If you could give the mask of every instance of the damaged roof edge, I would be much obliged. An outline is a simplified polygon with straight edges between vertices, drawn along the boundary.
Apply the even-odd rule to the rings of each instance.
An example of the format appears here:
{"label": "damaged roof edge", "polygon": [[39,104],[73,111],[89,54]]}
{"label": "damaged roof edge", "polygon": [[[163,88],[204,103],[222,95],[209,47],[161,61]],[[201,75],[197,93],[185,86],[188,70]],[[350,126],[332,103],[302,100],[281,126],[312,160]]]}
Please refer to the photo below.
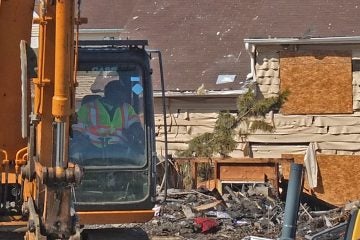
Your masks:
{"label": "damaged roof edge", "polygon": [[[229,90],[213,91],[209,91],[206,93],[202,94],[198,94],[195,92],[173,92],[169,91],[165,92],[165,97],[236,97],[240,95],[245,94],[248,90],[248,88],[242,88],[244,89],[234,90]],[[154,91],[153,93],[153,97],[156,98],[162,97],[161,91]]]}
{"label": "damaged roof edge", "polygon": [[272,45],[293,44],[360,44],[360,36],[348,36],[346,37],[334,37],[312,38],[268,38],[264,39],[258,38],[250,39],[252,38],[244,39],[244,43],[247,43],[257,45]]}
{"label": "damaged roof edge", "polygon": [[123,29],[94,29],[86,28],[82,28],[78,30],[80,31],[78,32],[83,33],[121,33],[125,30]]}

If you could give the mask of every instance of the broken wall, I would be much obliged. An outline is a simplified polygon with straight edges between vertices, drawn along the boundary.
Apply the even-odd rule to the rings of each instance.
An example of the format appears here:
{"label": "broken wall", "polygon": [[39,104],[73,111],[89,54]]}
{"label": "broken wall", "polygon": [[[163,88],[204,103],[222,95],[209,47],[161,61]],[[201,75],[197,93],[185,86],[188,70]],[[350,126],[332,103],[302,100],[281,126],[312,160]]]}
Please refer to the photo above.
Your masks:
{"label": "broken wall", "polygon": [[[303,46],[302,51],[321,51],[336,50],[342,52],[351,52],[352,66],[352,109],[353,113],[343,114],[284,114],[280,113],[268,114],[266,118],[268,122],[273,122],[276,130],[271,133],[258,131],[248,136],[251,148],[252,157],[279,157],[283,154],[304,154],[310,142],[317,142],[322,153],[327,154],[350,155],[360,155],[360,120],[360,69],[358,65],[360,61],[360,53],[359,46],[345,46]],[[208,96],[200,95],[188,97],[167,97],[166,103],[168,114],[167,114],[169,146],[170,153],[187,148],[186,142],[199,134],[212,131],[219,111],[226,110],[236,110],[236,95],[230,96]],[[281,90],[280,57],[281,47],[275,46],[257,47],[256,66],[256,80],[263,97],[277,96]],[[155,98],[155,105],[157,144],[157,151],[163,155],[164,147],[164,133],[161,98]],[[236,157],[243,157],[245,147],[238,138],[239,146],[230,156]]]}
{"label": "broken wall", "polygon": [[[357,64],[360,59],[360,51],[357,46],[338,46],[335,50],[352,52],[352,105],[353,113],[345,114],[288,114],[276,113],[267,115],[267,122],[273,122],[276,130],[271,133],[258,131],[248,136],[253,157],[279,157],[283,154],[304,154],[310,142],[317,142],[322,154],[360,155],[360,114],[360,69]],[[236,102],[237,96],[207,96],[201,95],[189,97],[168,97],[166,102],[168,114],[167,114],[169,146],[170,153],[187,148],[186,142],[199,134],[212,131],[219,111],[226,110],[236,110]],[[256,58],[256,80],[264,97],[278,96],[281,88],[280,71],[280,48],[275,46],[257,48],[258,54]],[[163,155],[164,147],[164,131],[161,102],[161,98],[155,98],[155,106],[157,142],[157,151]],[[238,138],[239,146],[230,156],[239,157],[244,156],[245,147]],[[302,49],[306,51],[319,50],[326,51],[331,48],[328,46],[308,46]],[[333,45],[330,50],[334,50]]]}
{"label": "broken wall", "polygon": [[[351,81],[343,80],[353,85],[350,91],[340,87],[340,82],[335,88],[342,97],[338,98],[343,102],[347,102],[352,101],[351,109],[345,106],[337,112],[327,113],[324,107],[320,106],[317,114],[308,114],[307,110],[312,105],[306,104],[301,112],[301,107],[295,110],[291,105],[291,112],[298,111],[298,114],[288,114],[289,112],[282,112],[267,116],[269,121],[273,121],[276,128],[274,133],[257,132],[249,137],[254,157],[280,157],[282,153],[304,153],[310,141],[311,142],[318,142],[321,153],[327,154],[348,155],[360,155],[360,147],[358,143],[360,138],[360,70],[358,66],[360,59],[359,45],[327,45],[309,46],[301,45],[298,50],[309,52],[330,52],[337,51],[343,53],[349,52],[351,61],[347,66],[350,73]],[[264,97],[277,96],[281,90],[285,90],[281,81],[282,73],[281,54],[289,50],[288,46],[262,46],[257,48],[256,65],[256,79],[259,85],[260,90]],[[331,78],[339,81],[338,77],[343,75],[336,75],[336,69],[330,69],[329,72],[322,72],[323,76],[314,74],[319,81],[326,79],[326,74],[331,75]],[[327,87],[326,84],[322,84],[322,89],[317,90],[323,91],[323,97],[335,97],[334,94],[324,91]],[[303,80],[302,76],[294,79],[294,84],[298,84]],[[308,91],[316,94],[316,89],[312,89]],[[303,85],[301,88],[306,89],[307,85]],[[342,62],[347,61],[342,58]],[[296,96],[296,91],[292,93]]]}
{"label": "broken wall", "polygon": [[[236,103],[238,95],[209,96],[203,95],[197,95],[199,96],[167,97],[166,100],[167,115],[166,116],[168,128],[168,146],[170,154],[174,154],[178,150],[185,150],[187,147],[187,142],[193,138],[205,132],[212,132],[219,112],[226,110],[237,110]],[[155,108],[155,131],[157,143],[157,152],[159,156],[164,156],[164,138],[165,134],[163,120],[161,97],[156,97],[154,102]],[[244,144],[239,142],[237,149],[230,155],[234,157],[240,157],[244,156],[243,152]]]}
{"label": "broken wall", "polygon": [[[317,177],[318,187],[310,189],[306,179],[304,192],[331,204],[340,205],[359,198],[360,188],[358,182],[359,177],[358,168],[360,161],[360,149],[360,90],[359,46],[352,45],[286,46],[269,46],[257,48],[256,65],[256,79],[264,97],[275,96],[289,87],[290,91],[289,99],[279,113],[267,115],[268,120],[273,122],[276,128],[273,133],[257,132],[249,137],[253,157],[278,157],[282,156],[293,157],[297,163],[304,163],[304,154],[310,142],[317,142],[318,149],[316,158],[319,171]],[[289,166],[283,166],[285,178],[287,179]],[[291,53],[289,55],[289,48],[293,48]],[[293,155],[283,155],[291,152]],[[303,51],[299,54],[295,51]],[[324,55],[327,51],[328,55]]]}

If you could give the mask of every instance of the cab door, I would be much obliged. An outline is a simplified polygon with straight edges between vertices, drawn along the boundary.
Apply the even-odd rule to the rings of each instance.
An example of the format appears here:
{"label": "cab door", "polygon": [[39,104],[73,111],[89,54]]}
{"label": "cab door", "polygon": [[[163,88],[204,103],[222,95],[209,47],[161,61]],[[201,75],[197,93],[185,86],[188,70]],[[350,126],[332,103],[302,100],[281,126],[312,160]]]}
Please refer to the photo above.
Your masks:
{"label": "cab door", "polygon": [[[75,100],[76,116],[71,131],[70,148],[70,159],[84,168],[84,175],[81,185],[73,190],[73,195],[76,212],[111,211],[124,211],[149,210],[153,208],[155,200],[155,149],[154,120],[151,79],[149,58],[143,46],[125,44],[123,40],[121,44],[109,46],[79,46],[79,59],[77,77],[78,85]],[[117,105],[111,110],[107,109],[106,87],[111,81],[118,98]]]}

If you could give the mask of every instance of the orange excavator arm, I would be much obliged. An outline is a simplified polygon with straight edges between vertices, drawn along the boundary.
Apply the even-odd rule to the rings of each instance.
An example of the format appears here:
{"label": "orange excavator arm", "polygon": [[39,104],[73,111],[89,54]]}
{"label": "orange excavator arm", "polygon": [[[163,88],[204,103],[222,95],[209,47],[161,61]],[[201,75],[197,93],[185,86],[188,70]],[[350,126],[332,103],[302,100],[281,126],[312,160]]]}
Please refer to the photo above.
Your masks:
{"label": "orange excavator arm", "polygon": [[27,140],[22,138],[21,133],[21,97],[21,87],[20,51],[19,46],[21,39],[30,42],[34,3],[33,1],[21,1],[11,0],[9,1],[0,1],[0,30],[1,34],[0,41],[0,51],[1,55],[0,62],[0,82],[1,86],[0,101],[0,117],[1,121],[0,128],[0,148],[7,151],[9,159],[15,159],[16,152],[27,145]]}
{"label": "orange excavator arm", "polygon": [[[71,100],[75,90],[74,77],[74,16],[75,0],[60,0],[56,1],[44,0],[39,1],[39,19],[33,19],[34,1],[9,0],[0,2],[0,29],[1,33],[0,44],[0,83],[1,87],[0,98],[0,150],[3,154],[0,167],[1,183],[5,184],[4,191],[0,190],[0,211],[2,216],[18,214],[22,216],[21,209],[26,212],[30,226],[25,239],[39,239],[44,235],[56,238],[69,238],[74,232],[74,217],[71,213],[71,187],[81,179],[81,170],[76,165],[68,163],[68,149],[70,118],[72,113]],[[27,76],[21,66],[33,66],[28,62],[20,62],[20,41],[30,42],[32,25],[33,21],[39,24],[39,43],[37,69],[31,69],[36,71],[37,76],[33,78],[33,107],[30,106],[30,75],[27,81],[21,81],[22,77]],[[24,107],[31,117],[20,116]],[[28,123],[24,130],[22,123],[22,118]],[[27,101],[22,101],[21,94],[26,94]],[[4,221],[10,221],[13,217],[0,219]],[[11,194],[16,195],[15,199],[11,199]]]}

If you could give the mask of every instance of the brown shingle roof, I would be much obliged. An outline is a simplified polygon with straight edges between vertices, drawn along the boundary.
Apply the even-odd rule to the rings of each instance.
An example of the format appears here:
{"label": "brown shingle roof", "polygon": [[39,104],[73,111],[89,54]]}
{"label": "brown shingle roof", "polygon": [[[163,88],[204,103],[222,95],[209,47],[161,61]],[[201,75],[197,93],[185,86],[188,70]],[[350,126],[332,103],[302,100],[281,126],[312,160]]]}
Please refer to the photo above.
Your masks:
{"label": "brown shingle roof", "polygon": [[88,18],[88,24],[80,26],[83,28],[88,29],[123,29],[133,11],[137,1],[121,0],[81,0],[81,15]]}
{"label": "brown shingle roof", "polygon": [[[250,61],[243,42],[243,38],[294,37],[301,37],[310,35],[314,37],[337,36],[351,36],[360,35],[360,29],[357,25],[360,21],[360,2],[352,0],[340,0],[336,1],[324,0],[275,0],[271,1],[249,0],[240,1],[228,0],[117,0],[82,0],[82,14],[89,18],[89,24],[83,28],[125,28],[121,38],[148,39],[152,48],[157,48],[163,51],[165,76],[167,81],[167,89],[194,90],[204,82],[206,89],[239,89],[239,81],[244,80],[250,69]],[[216,79],[220,73],[227,74],[237,74],[238,76],[234,83],[215,85]],[[158,81],[154,81],[155,89],[159,89]]]}

